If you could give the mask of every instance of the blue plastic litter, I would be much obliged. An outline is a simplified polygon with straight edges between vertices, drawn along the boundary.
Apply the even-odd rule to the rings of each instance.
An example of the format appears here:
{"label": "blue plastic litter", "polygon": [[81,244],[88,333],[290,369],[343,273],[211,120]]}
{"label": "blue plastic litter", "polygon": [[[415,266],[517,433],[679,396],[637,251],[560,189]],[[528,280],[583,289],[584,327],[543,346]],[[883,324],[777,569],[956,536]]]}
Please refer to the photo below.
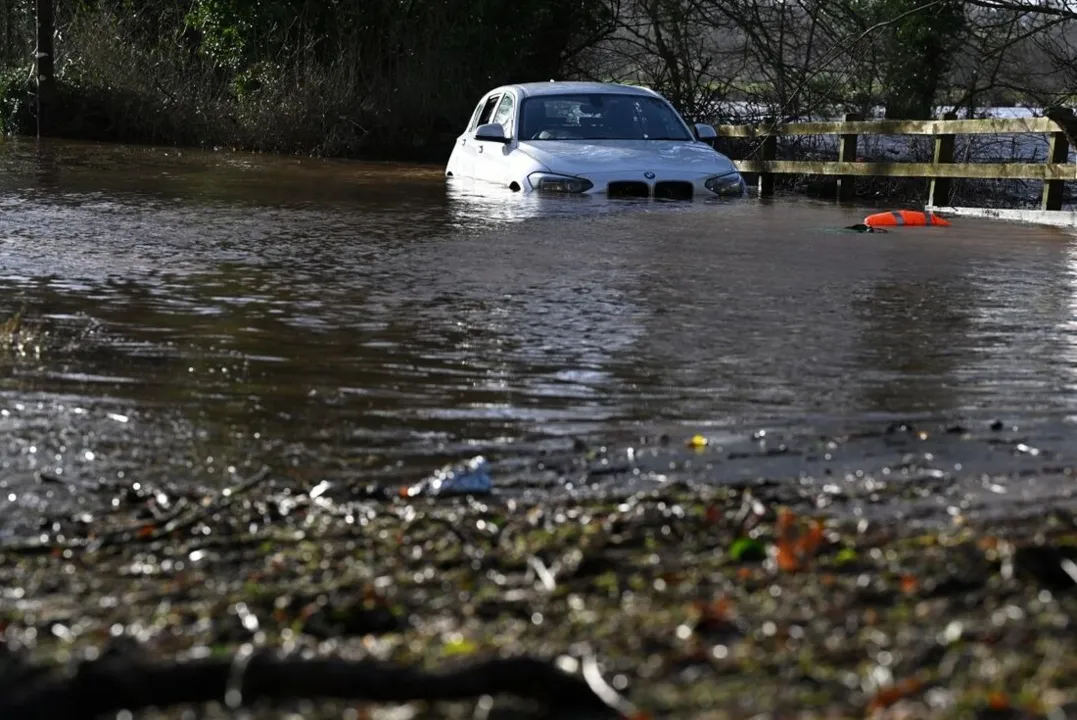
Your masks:
{"label": "blue plastic litter", "polygon": [[491,493],[493,485],[488,463],[484,457],[480,455],[458,465],[445,466],[409,489],[407,493],[408,497],[419,495],[447,496],[471,494],[475,495]]}

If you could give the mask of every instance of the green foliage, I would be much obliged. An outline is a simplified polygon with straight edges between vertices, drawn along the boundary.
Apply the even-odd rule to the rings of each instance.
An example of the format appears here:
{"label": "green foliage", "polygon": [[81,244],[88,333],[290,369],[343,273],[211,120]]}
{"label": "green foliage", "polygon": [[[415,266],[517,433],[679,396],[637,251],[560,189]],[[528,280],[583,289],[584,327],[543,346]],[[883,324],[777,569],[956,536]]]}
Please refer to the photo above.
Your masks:
{"label": "green foliage", "polygon": [[766,552],[765,548],[761,542],[755,539],[746,537],[741,537],[734,541],[729,550],[729,556],[735,562],[745,562],[760,561],[766,559]]}
{"label": "green foliage", "polygon": [[259,5],[239,0],[197,0],[185,18],[187,26],[201,33],[200,52],[218,66],[235,71],[239,70],[244,61],[248,45],[248,37],[256,24],[256,10]]}
{"label": "green foliage", "polygon": [[72,135],[124,141],[173,142],[240,148],[321,154],[443,158],[447,144],[466,119],[480,94],[497,84],[560,76],[565,61],[613,27],[607,0],[389,0],[241,0],[77,0],[66,7],[73,14],[65,25],[57,75],[69,100],[65,132]]}
{"label": "green foliage", "polygon": [[886,55],[887,65],[884,80],[886,91],[887,116],[892,118],[925,119],[932,117],[936,96],[959,47],[965,25],[964,4],[958,0],[947,0],[926,6],[921,0],[877,0],[875,11],[879,19],[892,21]]}
{"label": "green foliage", "polygon": [[27,115],[30,92],[28,76],[29,68],[8,67],[10,68],[0,68],[0,134],[6,134],[17,131],[22,124],[22,119]]}

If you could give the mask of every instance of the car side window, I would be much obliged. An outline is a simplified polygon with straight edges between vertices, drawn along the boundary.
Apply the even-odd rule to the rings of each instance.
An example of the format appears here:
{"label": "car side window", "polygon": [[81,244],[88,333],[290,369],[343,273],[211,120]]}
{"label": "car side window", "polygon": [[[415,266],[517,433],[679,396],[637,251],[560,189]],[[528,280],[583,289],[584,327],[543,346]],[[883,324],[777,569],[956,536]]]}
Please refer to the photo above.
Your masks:
{"label": "car side window", "polygon": [[485,106],[485,99],[479,102],[475,108],[466,128],[466,131],[469,131],[476,127],[477,121],[480,114]]}
{"label": "car side window", "polygon": [[491,122],[501,124],[504,129],[506,137],[512,137],[512,124],[514,105],[514,100],[511,94],[506,93],[503,97]]}
{"label": "car side window", "polygon": [[502,95],[493,95],[486,100],[484,105],[475,122],[469,130],[472,130],[481,125],[489,123],[496,107]]}

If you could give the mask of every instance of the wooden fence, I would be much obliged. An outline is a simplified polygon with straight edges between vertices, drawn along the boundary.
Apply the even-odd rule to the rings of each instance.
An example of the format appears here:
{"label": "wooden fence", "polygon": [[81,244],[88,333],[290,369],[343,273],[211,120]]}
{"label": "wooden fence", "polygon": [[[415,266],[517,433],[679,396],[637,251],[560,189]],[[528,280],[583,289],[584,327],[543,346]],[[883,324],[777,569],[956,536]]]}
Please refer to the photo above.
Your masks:
{"label": "wooden fence", "polygon": [[[756,138],[761,142],[755,159],[736,160],[736,167],[743,173],[758,174],[758,189],[761,196],[773,195],[775,174],[808,174],[838,177],[838,198],[852,199],[854,179],[859,176],[888,177],[916,177],[930,179],[928,207],[948,200],[952,178],[995,179],[1031,179],[1044,181],[1041,208],[1045,210],[1061,210],[1065,180],[1077,180],[1077,165],[1067,163],[1069,148],[1067,137],[1055,122],[1047,118],[958,120],[951,114],[939,120],[916,121],[896,120],[861,120],[857,115],[847,115],[845,121],[778,124],[768,118],[762,125],[728,125],[715,128],[720,138]],[[954,163],[955,136],[972,135],[1016,134],[1047,134],[1050,139],[1045,163],[1010,162]],[[933,161],[929,163],[909,162],[856,162],[857,144],[860,135],[925,135],[934,137]],[[791,161],[775,159],[778,136],[840,135],[838,161]]]}

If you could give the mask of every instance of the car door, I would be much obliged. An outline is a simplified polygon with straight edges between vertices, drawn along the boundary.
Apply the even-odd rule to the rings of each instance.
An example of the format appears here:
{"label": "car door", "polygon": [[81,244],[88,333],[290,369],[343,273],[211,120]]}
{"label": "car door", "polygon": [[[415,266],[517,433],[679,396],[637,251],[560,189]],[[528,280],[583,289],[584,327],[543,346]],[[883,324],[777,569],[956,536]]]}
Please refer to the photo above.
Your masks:
{"label": "car door", "polygon": [[516,143],[511,140],[514,131],[515,99],[511,92],[505,92],[501,97],[492,116],[487,122],[501,124],[506,137],[511,139],[509,143],[501,143],[490,141],[474,141],[476,154],[475,158],[474,175],[476,179],[498,184],[507,184],[509,164],[507,157],[514,149]]}
{"label": "car door", "polygon": [[484,98],[476,109],[466,130],[458,139],[451,158],[449,170],[454,177],[474,178],[475,174],[478,142],[473,138],[476,127],[490,121],[501,97],[501,93],[495,92]]}

